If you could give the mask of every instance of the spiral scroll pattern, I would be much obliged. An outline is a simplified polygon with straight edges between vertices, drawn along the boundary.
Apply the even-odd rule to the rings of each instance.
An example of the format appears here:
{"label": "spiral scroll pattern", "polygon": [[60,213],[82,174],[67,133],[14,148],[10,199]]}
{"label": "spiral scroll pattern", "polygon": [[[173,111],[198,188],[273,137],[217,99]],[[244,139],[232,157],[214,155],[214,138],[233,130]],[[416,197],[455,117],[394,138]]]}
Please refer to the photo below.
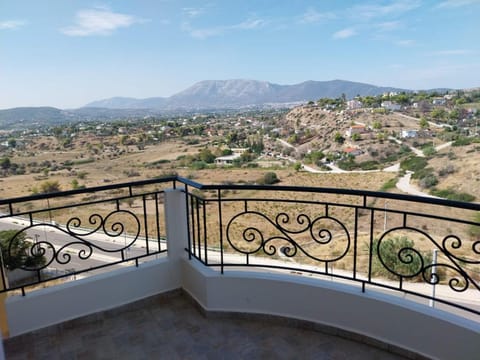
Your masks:
{"label": "spiral scroll pattern", "polygon": [[[336,261],[344,257],[349,250],[351,241],[349,232],[344,224],[337,219],[327,216],[321,216],[313,218],[303,213],[293,217],[284,212],[279,213],[272,219],[264,214],[254,211],[244,211],[233,216],[227,224],[226,237],[230,246],[238,252],[245,254],[254,254],[262,251],[267,255],[272,256],[276,254],[291,258],[301,252],[308,257],[317,261],[328,262]],[[342,243],[340,254],[334,255],[330,253],[324,254],[318,251],[320,247],[330,244],[335,240]]]}
{"label": "spiral scroll pattern", "polygon": [[[420,275],[427,284],[435,285],[443,282],[447,283],[451,290],[458,292],[466,291],[470,285],[478,288],[478,284],[472,279],[462,266],[462,263],[478,264],[479,262],[455,254],[455,252],[462,248],[463,242],[458,236],[452,235],[448,235],[439,243],[433,239],[430,235],[423,231],[415,228],[406,227],[393,228],[382,234],[378,241],[375,250],[379,260],[383,267],[392,274],[400,278],[414,278]],[[413,247],[408,243],[399,248],[395,248],[395,259],[392,258],[392,249],[383,246],[390,238],[395,237],[395,233],[402,234],[406,231],[413,233],[427,240],[445,256],[432,265],[432,259],[426,257],[430,254]],[[473,249],[478,246],[474,244]]]}
{"label": "spiral scroll pattern", "polygon": [[[138,239],[141,229],[140,221],[134,213],[126,210],[116,210],[104,216],[97,214],[93,214],[88,217],[88,224],[94,228],[82,228],[82,220],[78,217],[73,217],[68,220],[64,228],[59,226],[45,223],[31,225],[22,229],[10,240],[8,250],[8,256],[12,257],[17,255],[15,245],[22,233],[26,233],[35,228],[42,227],[45,232],[45,228],[50,227],[63,234],[65,240],[60,243],[51,241],[43,240],[35,242],[25,242],[28,246],[25,253],[24,260],[21,264],[18,264],[18,268],[29,271],[34,271],[41,270],[49,266],[53,263],[57,263],[63,265],[68,264],[75,257],[80,260],[87,260],[94,254],[95,250],[110,253],[119,253],[131,246]],[[125,224],[128,222],[130,231],[128,237],[129,241],[121,244],[108,241],[109,238],[116,238],[122,236],[127,240]],[[94,241],[99,239],[104,240],[106,235],[107,241]]]}

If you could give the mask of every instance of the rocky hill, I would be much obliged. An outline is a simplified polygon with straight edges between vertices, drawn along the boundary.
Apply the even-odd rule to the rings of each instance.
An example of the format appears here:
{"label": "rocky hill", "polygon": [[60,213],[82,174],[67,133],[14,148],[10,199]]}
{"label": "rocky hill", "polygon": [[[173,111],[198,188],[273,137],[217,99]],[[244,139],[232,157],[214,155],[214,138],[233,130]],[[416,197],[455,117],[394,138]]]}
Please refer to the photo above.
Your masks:
{"label": "rocky hill", "polygon": [[359,94],[363,96],[370,95],[376,95],[392,91],[406,91],[406,90],[389,87],[381,87],[369,84],[341,80],[323,81],[308,81],[292,85],[281,85],[263,81],[235,79],[233,80],[208,80],[199,82],[188,88],[167,98],[160,97],[145,99],[123,98],[114,98],[96,101],[85,105],[89,107],[98,107],[122,109],[135,108],[171,110],[176,109],[215,109],[234,108],[263,105],[271,103],[288,103],[313,100],[326,97],[336,98],[344,94],[349,99]]}

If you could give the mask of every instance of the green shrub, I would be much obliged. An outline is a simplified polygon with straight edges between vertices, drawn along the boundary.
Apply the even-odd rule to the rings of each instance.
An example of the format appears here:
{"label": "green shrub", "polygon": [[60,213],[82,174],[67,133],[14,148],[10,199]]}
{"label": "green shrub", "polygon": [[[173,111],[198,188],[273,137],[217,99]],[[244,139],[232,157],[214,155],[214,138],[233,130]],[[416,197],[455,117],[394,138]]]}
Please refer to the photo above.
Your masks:
{"label": "green shrub", "polygon": [[280,182],[280,180],[277,176],[275,172],[267,172],[259,179],[258,179],[257,183],[261,185],[272,185],[276,183]]}
{"label": "green shrub", "polygon": [[419,180],[419,185],[423,188],[430,188],[438,184],[438,180],[434,174],[429,174]]}
{"label": "green shrub", "polygon": [[374,160],[369,160],[371,161],[366,161],[359,164],[359,167],[363,170],[373,170],[378,169],[380,164],[378,161]]}
{"label": "green shrub", "polygon": [[430,157],[436,154],[436,150],[433,146],[430,146],[423,148],[423,152],[425,156]]}
{"label": "green shrub", "polygon": [[444,198],[450,200],[467,202],[471,202],[475,200],[475,196],[472,195],[467,193],[462,192],[458,192],[453,189],[449,188],[450,189],[441,189],[443,190],[436,189],[432,189],[430,192],[432,195]]}
{"label": "green shrub", "polygon": [[411,156],[401,162],[400,165],[401,169],[416,172],[425,168],[428,164],[427,160],[425,158],[416,156]]}
{"label": "green shrub", "polygon": [[396,184],[398,180],[397,178],[392,178],[383,184],[380,190],[382,191],[386,191],[392,189],[396,187]]}
{"label": "green shrub", "polygon": [[[420,252],[420,256],[414,251],[415,245],[414,241],[403,236],[393,238],[383,239],[378,249],[379,240],[374,238],[372,253],[372,275],[375,276],[385,277],[389,279],[398,279],[398,275],[406,278],[410,278],[422,282],[422,257],[424,262],[423,267],[432,263],[432,257],[430,253]],[[427,274],[428,279],[431,274]]]}

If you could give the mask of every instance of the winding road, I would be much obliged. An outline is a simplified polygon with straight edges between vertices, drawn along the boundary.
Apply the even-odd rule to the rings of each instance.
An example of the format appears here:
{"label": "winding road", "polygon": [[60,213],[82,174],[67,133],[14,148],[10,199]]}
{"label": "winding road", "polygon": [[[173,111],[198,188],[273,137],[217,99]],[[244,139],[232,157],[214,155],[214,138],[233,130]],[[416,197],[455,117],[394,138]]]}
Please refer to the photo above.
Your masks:
{"label": "winding road", "polygon": [[[366,173],[383,171],[384,172],[396,172],[400,171],[400,162],[380,170],[357,170],[347,171],[340,168],[331,163],[324,164],[332,170],[327,171],[316,169],[306,164],[302,163],[302,170],[312,173]],[[410,182],[413,172],[408,171],[403,177],[399,178],[396,184],[396,188],[407,194],[412,195],[434,198],[438,198],[422,191],[412,184]],[[408,146],[416,156],[425,157],[423,151],[412,146]],[[436,146],[434,150],[439,151],[452,145],[452,141]],[[294,146],[283,140],[278,139],[276,140],[284,145],[297,150]],[[283,157],[281,158],[292,162],[296,162],[296,159],[289,157]],[[404,143],[402,141],[393,137],[388,138],[400,144]]]}

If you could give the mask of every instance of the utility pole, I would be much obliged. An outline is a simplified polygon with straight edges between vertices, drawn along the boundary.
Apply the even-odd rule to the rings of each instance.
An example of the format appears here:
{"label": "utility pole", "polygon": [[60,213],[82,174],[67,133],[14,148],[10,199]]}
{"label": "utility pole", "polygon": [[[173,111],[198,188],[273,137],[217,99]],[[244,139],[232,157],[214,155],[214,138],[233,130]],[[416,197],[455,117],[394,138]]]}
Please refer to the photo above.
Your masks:
{"label": "utility pole", "polygon": [[387,205],[388,203],[385,199],[384,208],[384,232],[386,232],[387,222]]}
{"label": "utility pole", "polygon": [[430,299],[429,304],[430,307],[434,307],[435,291],[436,284],[435,283],[436,272],[437,254],[438,250],[434,248],[433,253],[432,261],[431,280],[432,284],[433,282],[432,289],[432,298]]}

